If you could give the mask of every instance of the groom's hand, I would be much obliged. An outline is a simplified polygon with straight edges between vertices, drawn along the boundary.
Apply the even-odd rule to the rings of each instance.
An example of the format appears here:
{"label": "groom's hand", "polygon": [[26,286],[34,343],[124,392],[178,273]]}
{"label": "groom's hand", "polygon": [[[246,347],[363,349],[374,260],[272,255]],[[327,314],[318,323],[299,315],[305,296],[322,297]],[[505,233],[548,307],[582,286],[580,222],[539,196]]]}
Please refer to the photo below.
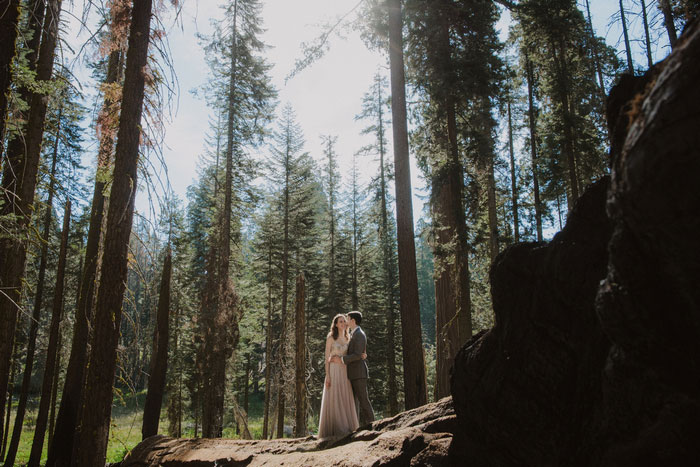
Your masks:
{"label": "groom's hand", "polygon": [[362,352],[361,357],[364,361],[367,357],[367,354],[366,353],[363,353]]}

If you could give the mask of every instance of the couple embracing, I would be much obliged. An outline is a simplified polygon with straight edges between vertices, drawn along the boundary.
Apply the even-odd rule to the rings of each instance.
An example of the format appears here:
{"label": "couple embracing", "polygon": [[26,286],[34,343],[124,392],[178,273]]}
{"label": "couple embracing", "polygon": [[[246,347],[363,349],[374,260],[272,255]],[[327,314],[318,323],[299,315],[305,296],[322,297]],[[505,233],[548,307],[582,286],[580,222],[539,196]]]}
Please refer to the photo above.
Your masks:
{"label": "couple embracing", "polygon": [[360,327],[363,315],[358,311],[351,311],[347,315],[339,314],[334,317],[326,342],[325,355],[325,368],[326,374],[321,405],[318,437],[322,438],[347,434],[357,429],[359,425],[357,407],[359,407],[360,419],[363,425],[375,421],[367,390],[368,368],[366,362],[366,335]]}

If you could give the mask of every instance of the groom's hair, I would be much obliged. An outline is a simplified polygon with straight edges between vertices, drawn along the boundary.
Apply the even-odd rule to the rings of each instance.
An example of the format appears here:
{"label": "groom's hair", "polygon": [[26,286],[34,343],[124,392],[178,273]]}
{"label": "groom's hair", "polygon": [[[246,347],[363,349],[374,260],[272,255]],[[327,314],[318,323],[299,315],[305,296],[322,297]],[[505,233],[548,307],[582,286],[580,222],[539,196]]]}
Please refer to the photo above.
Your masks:
{"label": "groom's hair", "polygon": [[355,320],[356,324],[360,326],[362,319],[362,315],[360,311],[351,311],[347,314],[349,318]]}

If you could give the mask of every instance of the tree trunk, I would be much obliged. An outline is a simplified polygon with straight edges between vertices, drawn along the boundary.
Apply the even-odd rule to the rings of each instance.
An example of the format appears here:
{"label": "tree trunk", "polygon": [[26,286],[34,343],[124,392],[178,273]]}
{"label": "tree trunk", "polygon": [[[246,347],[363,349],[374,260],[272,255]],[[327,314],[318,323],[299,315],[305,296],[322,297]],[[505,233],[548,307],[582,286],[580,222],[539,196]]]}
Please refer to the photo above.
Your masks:
{"label": "tree trunk", "polygon": [[[17,36],[20,5],[19,0],[9,0],[2,7],[2,11],[0,11],[0,43],[4,44],[0,49],[0,157],[4,151],[3,147],[5,130],[8,99],[8,95],[12,78],[12,62],[16,53],[16,48],[15,44]],[[3,429],[0,425],[0,440],[3,436]],[[0,161],[0,170],[3,164]]]}
{"label": "tree trunk", "polygon": [[677,34],[673,18],[673,14],[669,0],[659,0],[658,8],[661,10],[664,17],[664,25],[667,31],[671,47],[674,48],[677,41]]}
{"label": "tree trunk", "polygon": [[628,71],[631,75],[634,75],[634,69],[631,51],[628,29],[626,21],[625,12],[623,4],[623,0],[619,0],[621,21],[622,25],[625,47],[627,63]]}
{"label": "tree trunk", "polygon": [[[103,235],[102,228],[105,205],[105,180],[111,164],[114,142],[112,128],[103,128],[100,133],[100,139],[88,234],[78,300],[73,326],[73,336],[69,358],[53,438],[49,445],[47,467],[70,466],[72,451],[83,393],[89,341],[89,332],[88,323],[92,320],[94,295],[97,284],[96,280],[100,246]],[[120,81],[121,67],[120,51],[113,51],[109,57],[105,84],[112,84]],[[113,102],[106,96],[100,113],[106,115],[114,112],[117,102]]]}
{"label": "tree trunk", "polygon": [[152,0],[135,0],[133,5],[121,109],[115,159],[115,163],[105,235],[102,275],[109,275],[99,282],[95,318],[93,324],[94,334],[90,354],[85,390],[90,396],[89,407],[86,399],[80,418],[80,431],[76,437],[72,463],[79,466],[104,465],[111,417],[112,389],[116,366],[116,354],[119,338],[122,302],[128,270],[127,253],[133,218],[134,202],[137,186],[137,172],[145,82],[144,69],[147,64]]}
{"label": "tree trunk", "polygon": [[384,145],[384,131],[383,110],[384,100],[381,94],[381,83],[378,77],[377,88],[378,92],[377,101],[378,115],[377,136],[379,143],[380,165],[380,192],[381,212],[380,237],[382,246],[383,262],[386,285],[384,293],[386,301],[387,325],[387,340],[385,348],[386,353],[388,374],[387,385],[387,397],[389,409],[389,415],[394,415],[398,413],[398,392],[396,372],[395,323],[395,299],[394,294],[395,274],[393,258],[393,249],[389,233],[388,210],[388,199],[385,164],[386,149]]}
{"label": "tree trunk", "polygon": [[513,239],[515,243],[519,243],[519,225],[518,202],[518,193],[516,175],[516,165],[514,153],[513,133],[512,122],[512,113],[510,99],[507,104],[508,118],[509,155],[510,159],[511,189],[513,217]]}
{"label": "tree trunk", "polygon": [[7,456],[10,465],[15,459],[19,445],[27,405],[36,348],[36,339],[41,316],[45,278],[47,264],[49,240],[53,210],[53,203],[58,146],[60,134],[61,112],[59,108],[58,128],[56,132],[53,150],[47,203],[43,226],[42,245],[40,255],[40,263],[32,316],[29,333],[21,391],[16,412],[13,431]]}
{"label": "tree trunk", "polygon": [[157,309],[157,324],[154,333],[153,346],[148,383],[148,389],[144,407],[144,412],[142,428],[142,440],[158,433],[158,429],[162,402],[165,387],[168,362],[169,325],[170,297],[170,284],[172,268],[172,261],[170,247],[167,248],[161,279],[159,298]]}
{"label": "tree trunk", "polygon": [[645,46],[648,63],[649,68],[653,67],[653,61],[651,49],[651,42],[649,28],[647,10],[646,4],[645,0],[641,0],[642,16],[645,35]]}
{"label": "tree trunk", "polygon": [[595,70],[598,80],[598,85],[601,99],[604,103],[606,96],[604,81],[599,57],[598,44],[593,27],[589,0],[586,0],[587,18],[592,49],[594,65]]}
{"label": "tree trunk", "polygon": [[[447,138],[443,146],[447,153],[444,161],[437,159],[433,161],[431,184],[431,207],[434,214],[433,219],[437,229],[435,258],[439,272],[435,281],[436,301],[437,351],[435,396],[437,400],[450,394],[449,376],[453,361],[459,349],[471,336],[471,308],[469,284],[467,235],[463,201],[463,184],[464,170],[459,157],[456,120],[455,99],[449,91],[442,105],[446,116]],[[491,148],[482,147],[479,157],[486,162],[488,185],[488,203],[491,253],[497,252],[497,229],[492,220],[495,215],[495,192],[492,181],[493,159]],[[449,66],[451,59],[448,16],[437,6],[434,13],[440,16],[441,32],[436,38],[433,49],[435,62]]]}
{"label": "tree trunk", "polygon": [[307,435],[306,396],[306,386],[305,382],[306,372],[305,323],[305,278],[303,272],[300,272],[296,279],[295,326],[296,371],[295,386],[295,412],[296,416],[295,425],[295,437],[303,437]]}
{"label": "tree trunk", "polygon": [[247,417],[249,410],[249,392],[251,369],[251,357],[249,353],[246,357],[246,368],[245,377],[244,390],[243,409]]}
{"label": "tree trunk", "polygon": [[576,157],[574,147],[574,140],[573,117],[571,107],[569,85],[568,68],[566,64],[566,46],[562,40],[560,46],[559,53],[557,53],[557,48],[552,44],[552,53],[557,72],[557,77],[559,90],[558,95],[563,112],[562,119],[564,136],[564,149],[566,160],[566,168],[568,175],[568,184],[567,203],[568,213],[572,210],[575,202],[579,196],[578,179],[576,165]]}
{"label": "tree trunk", "polygon": [[[32,92],[25,138],[17,148],[13,145],[9,147],[3,174],[3,193],[11,193],[12,197],[7,200],[0,211],[0,215],[5,216],[13,214],[17,217],[12,221],[17,230],[17,235],[0,241],[0,263],[4,266],[0,272],[0,288],[4,291],[0,296],[0,420],[3,415],[8,384],[9,368],[14,340],[17,311],[21,301],[22,281],[25,275],[26,245],[26,230],[30,222],[38,171],[43,133],[48,100],[48,96]],[[54,60],[54,52],[57,39],[61,0],[51,0],[49,7],[50,12],[43,20],[43,39],[40,46],[36,72],[36,83],[48,82],[51,78]],[[21,174],[22,178],[18,179],[16,175]]]}
{"label": "tree trunk", "polygon": [[[4,422],[0,418],[0,423],[3,423],[4,429],[2,439],[2,444],[0,448],[0,460],[4,459],[7,447],[8,438],[9,432],[8,434],[12,403],[12,389],[14,385],[15,375],[19,360],[19,348],[20,346],[18,340],[14,344],[13,358],[10,367],[9,382],[10,390],[7,396],[7,404]],[[19,315],[18,320],[19,322]]]}
{"label": "tree trunk", "polygon": [[400,301],[404,370],[405,408],[410,409],[427,404],[426,380],[421,328],[415,252],[408,143],[407,118],[405,95],[405,76],[403,55],[402,18],[401,0],[388,0],[389,16],[389,50],[392,97],[392,121],[394,148],[397,230],[399,269]]}
{"label": "tree trunk", "polygon": [[64,283],[67,251],[70,226],[71,204],[69,199],[65,206],[62,235],[54,294],[48,347],[42,384],[40,402],[28,465],[30,467],[38,467],[40,462],[48,420],[51,401],[51,395],[57,358],[59,350],[58,346],[60,327],[60,322],[62,318],[64,295]]}
{"label": "tree trunk", "polygon": [[268,427],[270,411],[271,393],[271,370],[272,332],[271,324],[272,314],[272,288],[271,284],[272,268],[272,249],[270,248],[268,259],[268,293],[267,314],[266,335],[265,358],[265,387],[264,404],[263,427],[262,439],[268,439]]}
{"label": "tree trunk", "polygon": [[531,159],[533,182],[533,190],[535,213],[537,236],[537,242],[543,242],[542,209],[540,197],[538,169],[537,166],[537,146],[536,123],[536,113],[534,103],[534,79],[531,60],[526,55],[526,76],[528,91],[528,108],[530,139]]}
{"label": "tree trunk", "polygon": [[[203,397],[202,432],[204,437],[221,438],[223,429],[224,402],[226,379],[226,363],[232,353],[238,331],[235,306],[231,306],[236,297],[229,273],[231,246],[231,221],[233,170],[233,157],[235,146],[235,102],[237,55],[237,30],[238,0],[234,4],[234,14],[232,28],[231,63],[229,85],[226,160],[223,209],[220,213],[220,223],[218,253],[218,263],[216,267],[217,292],[214,308],[214,314],[209,338],[205,372],[207,372],[210,383],[205,385]],[[233,341],[228,337],[234,336]]]}

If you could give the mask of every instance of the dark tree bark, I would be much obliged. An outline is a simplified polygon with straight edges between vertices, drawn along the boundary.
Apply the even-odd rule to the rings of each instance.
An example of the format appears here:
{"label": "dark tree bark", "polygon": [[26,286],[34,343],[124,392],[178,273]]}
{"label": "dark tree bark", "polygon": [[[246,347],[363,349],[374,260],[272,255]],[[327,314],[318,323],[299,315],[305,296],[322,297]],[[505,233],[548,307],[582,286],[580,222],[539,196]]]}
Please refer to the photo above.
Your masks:
{"label": "dark tree bark", "polygon": [[[0,43],[4,44],[0,49],[0,155],[2,155],[4,150],[3,148],[8,97],[11,81],[11,65],[16,53],[15,40],[16,42],[18,28],[19,8],[20,4],[19,0],[9,0],[3,3],[0,12]],[[0,425],[0,440],[3,434],[3,429]],[[0,170],[2,167],[2,163],[0,163]]]}
{"label": "dark tree bark", "polygon": [[511,190],[513,218],[513,239],[515,243],[519,243],[519,220],[518,207],[518,193],[516,175],[516,166],[514,152],[511,103],[509,99],[507,104],[508,118],[509,155],[510,159]]}
{"label": "dark tree bark", "polygon": [[90,394],[89,406],[87,399],[83,404],[86,409],[81,410],[80,421],[80,430],[75,440],[72,464],[80,466],[104,465],[111,417],[112,389],[116,366],[116,357],[121,317],[121,308],[128,270],[127,253],[133,218],[134,202],[137,186],[137,172],[140,134],[145,82],[144,69],[147,63],[152,0],[135,0],[133,5],[121,109],[109,209],[107,215],[102,273],[110,275],[107,281],[100,279],[94,323],[94,332],[87,371],[86,394]]}
{"label": "dark tree bark", "polygon": [[295,437],[304,437],[307,433],[307,416],[306,386],[305,382],[306,374],[306,360],[305,331],[306,327],[305,300],[305,278],[303,272],[299,272],[296,281],[295,320],[295,349],[296,353],[295,402]]}
{"label": "dark tree bark", "polygon": [[[4,266],[0,271],[0,288],[4,291],[0,296],[0,420],[3,415],[8,384],[9,368],[14,340],[17,311],[21,301],[22,280],[25,274],[26,248],[26,229],[30,222],[39,164],[41,145],[48,102],[48,96],[34,92],[29,100],[30,108],[23,143],[9,147],[3,171],[3,194],[10,194],[0,209],[0,216],[16,215],[12,225],[17,229],[16,234],[0,241],[0,263]],[[55,48],[57,39],[61,0],[52,0],[49,5],[49,13],[43,22],[43,39],[39,48],[35,80],[39,83],[49,81],[52,74]],[[37,1],[37,11],[43,12],[43,2]],[[37,50],[35,38],[30,50]],[[32,55],[30,51],[28,59],[31,65]],[[12,141],[20,141],[19,137]]]}
{"label": "dark tree bark", "polygon": [[651,49],[651,42],[649,28],[647,9],[645,0],[641,0],[641,6],[642,12],[643,24],[645,35],[645,47],[648,63],[648,67],[651,68],[653,67],[653,61]]}
{"label": "dark tree bark", "polygon": [[395,167],[395,178],[400,297],[400,307],[402,323],[402,335],[404,370],[405,408],[409,409],[424,405],[427,401],[425,366],[423,352],[415,253],[408,142],[407,119],[405,95],[405,75],[403,54],[402,19],[401,0],[388,0],[389,16],[389,46],[392,104],[392,119]]}
{"label": "dark tree bark", "polygon": [[552,43],[552,56],[556,69],[556,74],[558,83],[558,98],[560,102],[562,110],[562,117],[564,144],[564,148],[568,178],[567,208],[570,212],[579,196],[579,191],[574,142],[573,115],[573,111],[571,107],[570,83],[568,71],[566,46],[563,40],[561,40],[558,48]]}
{"label": "dark tree bark", "polygon": [[41,390],[41,396],[28,465],[30,467],[39,467],[47,426],[51,401],[51,395],[59,349],[58,344],[60,337],[60,322],[62,318],[63,309],[64,283],[68,242],[70,227],[71,204],[69,199],[65,206],[62,235],[54,294],[49,339]]}
{"label": "dark tree bark", "polygon": [[170,283],[172,266],[171,252],[169,246],[165,258],[161,280],[159,297],[157,309],[157,324],[154,333],[153,349],[148,382],[148,390],[145,402],[142,430],[142,439],[155,435],[158,431],[161,407],[165,386],[168,360],[169,324],[170,298]]}
{"label": "dark tree bark", "polygon": [[[7,402],[6,413],[4,421],[4,430],[2,438],[2,445],[0,449],[0,459],[4,459],[7,447],[9,435],[9,429],[12,401],[12,391],[9,391],[7,398]],[[17,340],[14,345],[13,358],[10,367],[9,383],[10,387],[13,387],[17,368],[19,360],[19,349],[20,345]],[[19,322],[19,315],[18,320]]]}
{"label": "dark tree bark", "polygon": [[35,296],[32,317],[30,321],[30,327],[21,389],[15,417],[13,431],[7,456],[10,463],[14,462],[19,445],[27,404],[36,348],[36,340],[41,314],[48,253],[49,239],[53,210],[53,203],[56,167],[60,134],[61,112],[59,108],[58,128],[56,132],[53,150],[47,203],[43,226],[42,243],[36,293]]}
{"label": "dark tree bark", "polygon": [[537,241],[542,243],[543,239],[542,212],[542,207],[540,197],[538,168],[537,167],[537,145],[536,122],[536,113],[534,101],[534,84],[533,67],[528,57],[526,55],[526,76],[528,91],[528,115],[530,135],[531,160],[533,181],[533,190],[535,213],[537,236]]}
{"label": "dark tree bark", "polygon": [[664,17],[664,25],[666,29],[669,38],[669,42],[672,48],[674,48],[677,41],[677,33],[674,22],[673,18],[673,14],[669,0],[659,0],[658,6],[662,13]]}
{"label": "dark tree bark", "polygon": [[[69,466],[71,462],[72,450],[83,392],[88,348],[89,333],[88,324],[93,314],[93,302],[96,284],[99,250],[102,243],[102,227],[105,205],[105,176],[104,172],[108,170],[113,157],[114,143],[112,128],[102,128],[97,161],[97,170],[91,206],[91,213],[83,269],[73,327],[73,338],[56,424],[49,447],[47,466]],[[105,84],[112,84],[118,82],[120,78],[122,65],[120,51],[113,51],[109,57]],[[114,112],[117,104],[106,97],[100,113],[107,115]]]}
{"label": "dark tree bark", "polygon": [[634,69],[631,51],[628,29],[626,20],[624,7],[623,4],[623,0],[619,0],[621,22],[622,26],[625,46],[626,56],[628,71],[631,75],[634,75]]}
{"label": "dark tree bark", "polygon": [[[439,156],[432,161],[431,192],[431,208],[437,229],[435,255],[438,271],[435,282],[437,346],[435,399],[449,395],[449,376],[453,360],[461,345],[471,337],[471,309],[467,247],[467,233],[463,202],[463,191],[464,169],[460,160],[457,133],[455,96],[446,88],[440,112],[446,116],[447,139],[442,146],[446,153],[444,162]],[[497,250],[497,230],[492,220],[496,213],[492,153],[486,144],[481,144],[479,157],[486,166],[490,236],[490,249],[492,256]],[[441,30],[432,46],[434,66],[450,66],[451,54],[449,35],[449,19],[446,12],[437,7],[431,5],[435,15],[439,15]]]}
{"label": "dark tree bark", "polygon": [[234,133],[236,109],[235,94],[236,87],[238,54],[237,49],[237,30],[238,2],[235,0],[232,30],[231,62],[229,87],[226,160],[223,209],[220,213],[220,225],[218,243],[218,261],[214,261],[216,272],[217,290],[213,309],[214,315],[209,323],[208,340],[205,344],[206,363],[205,371],[210,382],[203,387],[203,403],[202,432],[204,437],[221,437],[223,429],[224,399],[226,379],[226,361],[230,358],[238,338],[238,315],[236,294],[229,273],[231,249],[231,221],[233,170],[233,155],[236,142]]}

